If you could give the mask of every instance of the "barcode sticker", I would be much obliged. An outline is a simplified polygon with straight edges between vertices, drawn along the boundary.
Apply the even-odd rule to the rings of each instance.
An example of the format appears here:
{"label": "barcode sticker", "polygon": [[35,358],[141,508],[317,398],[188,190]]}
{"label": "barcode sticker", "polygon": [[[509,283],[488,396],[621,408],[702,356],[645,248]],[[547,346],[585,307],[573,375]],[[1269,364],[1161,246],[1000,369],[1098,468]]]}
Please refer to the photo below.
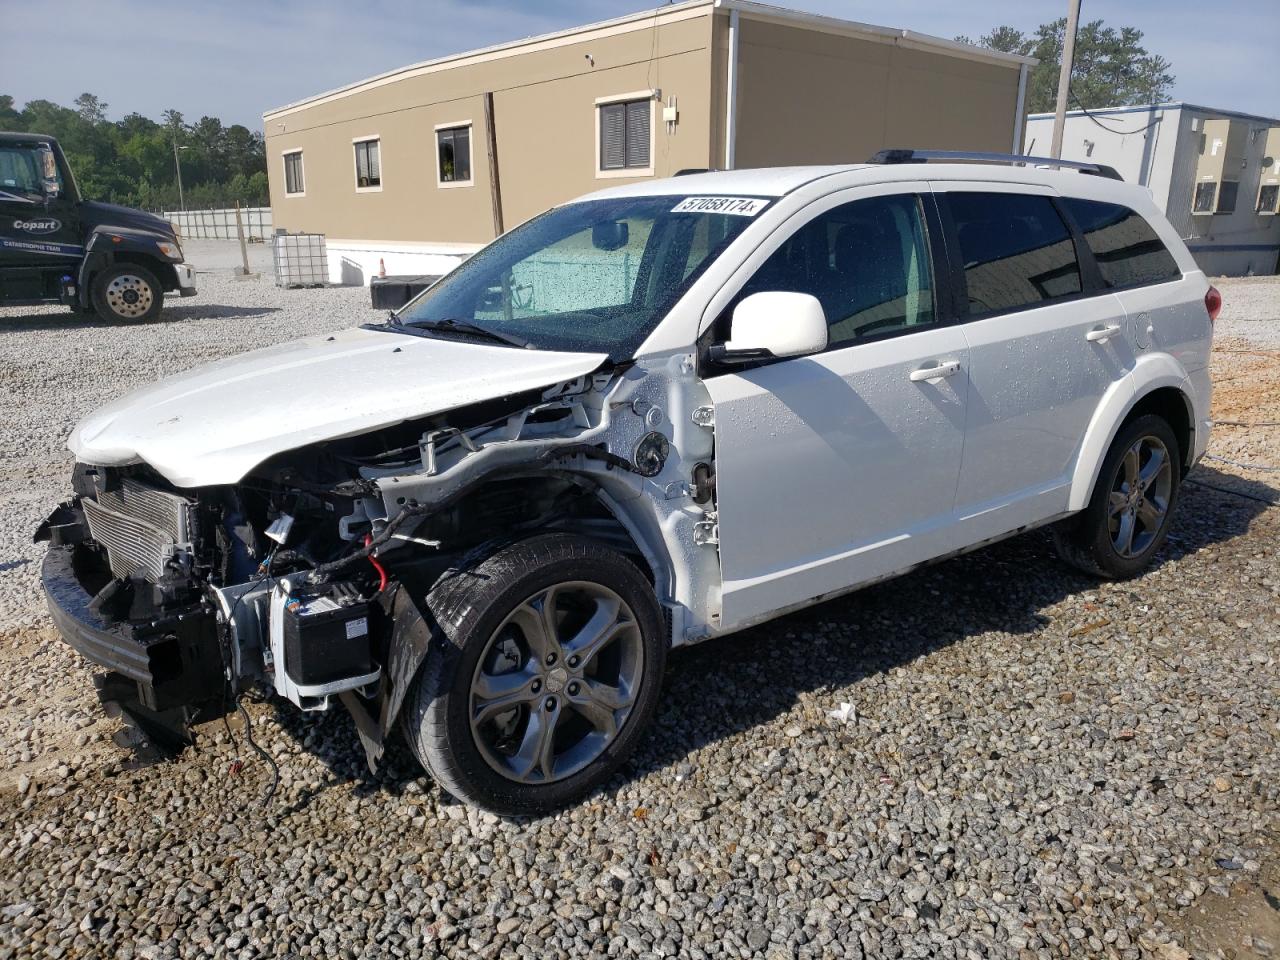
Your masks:
{"label": "barcode sticker", "polygon": [[690,197],[683,200],[672,209],[672,214],[685,212],[726,214],[753,217],[768,205],[769,200],[758,198],[722,197]]}
{"label": "barcode sticker", "polygon": [[351,640],[368,635],[368,620],[366,616],[346,622],[346,639]]}

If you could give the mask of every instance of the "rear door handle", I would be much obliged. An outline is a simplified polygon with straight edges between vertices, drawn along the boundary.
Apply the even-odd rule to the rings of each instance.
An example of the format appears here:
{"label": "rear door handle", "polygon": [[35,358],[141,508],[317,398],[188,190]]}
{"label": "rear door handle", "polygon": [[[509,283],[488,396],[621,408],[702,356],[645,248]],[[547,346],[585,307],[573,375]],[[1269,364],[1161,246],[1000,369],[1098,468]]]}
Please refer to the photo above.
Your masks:
{"label": "rear door handle", "polygon": [[1120,325],[1107,325],[1093,328],[1086,333],[1086,340],[1090,342],[1103,342],[1120,333],[1121,329]]}
{"label": "rear door handle", "polygon": [[953,376],[961,370],[961,363],[957,360],[945,360],[910,371],[909,378],[912,382],[931,381]]}

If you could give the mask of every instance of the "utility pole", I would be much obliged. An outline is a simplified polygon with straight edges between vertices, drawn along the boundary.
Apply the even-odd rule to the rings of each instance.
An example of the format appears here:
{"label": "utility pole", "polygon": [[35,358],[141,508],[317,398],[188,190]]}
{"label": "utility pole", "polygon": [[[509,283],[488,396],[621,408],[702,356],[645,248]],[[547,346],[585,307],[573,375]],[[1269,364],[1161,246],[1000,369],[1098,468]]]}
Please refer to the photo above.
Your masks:
{"label": "utility pole", "polygon": [[494,108],[494,100],[492,92],[486,92],[483,96],[486,144],[490,189],[490,201],[495,239],[503,234],[504,228],[496,136],[496,122]]}
{"label": "utility pole", "polygon": [[242,267],[235,269],[235,276],[242,278],[247,278],[253,276],[250,268],[242,217],[240,200],[237,200],[235,210],[237,234],[242,256]]}
{"label": "utility pole", "polygon": [[1069,0],[1069,8],[1064,37],[1064,43],[1057,95],[1055,118],[1052,136],[1050,156],[1055,159],[1061,159],[1065,120],[1079,19],[1081,0]]}
{"label": "utility pole", "polygon": [[185,205],[179,159],[179,148],[176,141],[176,133],[175,131],[172,141],[174,160],[180,204],[180,210],[185,211]]}

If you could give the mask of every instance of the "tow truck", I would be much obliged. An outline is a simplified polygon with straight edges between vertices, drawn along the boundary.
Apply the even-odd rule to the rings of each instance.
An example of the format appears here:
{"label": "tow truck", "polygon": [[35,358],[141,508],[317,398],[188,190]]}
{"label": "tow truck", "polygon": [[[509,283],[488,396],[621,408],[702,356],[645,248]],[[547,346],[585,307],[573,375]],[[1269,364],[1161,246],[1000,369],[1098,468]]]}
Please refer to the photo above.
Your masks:
{"label": "tow truck", "polygon": [[166,292],[185,297],[195,295],[194,269],[185,262],[177,230],[165,219],[139,210],[81,198],[73,174],[55,137],[29,133],[0,132],[0,306],[64,304],[81,313],[95,313],[109,322],[148,322],[159,316]]}

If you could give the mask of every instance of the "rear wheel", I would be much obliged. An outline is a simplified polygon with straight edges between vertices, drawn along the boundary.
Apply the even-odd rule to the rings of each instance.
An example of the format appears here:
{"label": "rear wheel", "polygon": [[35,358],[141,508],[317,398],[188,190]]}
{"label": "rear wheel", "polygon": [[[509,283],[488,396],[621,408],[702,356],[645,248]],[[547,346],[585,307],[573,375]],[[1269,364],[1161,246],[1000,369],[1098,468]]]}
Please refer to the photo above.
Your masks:
{"label": "rear wheel", "polygon": [[163,303],[163,291],[154,274],[140,265],[128,263],[110,268],[98,274],[92,282],[91,295],[94,309],[102,319],[109,321],[147,322],[155,319],[160,313]]}
{"label": "rear wheel", "polygon": [[582,537],[556,533],[518,542],[444,577],[425,600],[445,640],[433,645],[406,704],[404,727],[412,751],[441,786],[458,798],[504,815],[544,814],[586,793],[608,778],[634,749],[656,709],[667,649],[661,614],[650,583],[628,559],[608,548]]}
{"label": "rear wheel", "polygon": [[1158,415],[1143,415],[1121,428],[1103,463],[1090,503],[1082,513],[1058,525],[1054,531],[1056,548],[1063,559],[1086,572],[1109,578],[1123,579],[1141,573],[1166,539],[1180,487],[1180,447],[1170,425]]}

